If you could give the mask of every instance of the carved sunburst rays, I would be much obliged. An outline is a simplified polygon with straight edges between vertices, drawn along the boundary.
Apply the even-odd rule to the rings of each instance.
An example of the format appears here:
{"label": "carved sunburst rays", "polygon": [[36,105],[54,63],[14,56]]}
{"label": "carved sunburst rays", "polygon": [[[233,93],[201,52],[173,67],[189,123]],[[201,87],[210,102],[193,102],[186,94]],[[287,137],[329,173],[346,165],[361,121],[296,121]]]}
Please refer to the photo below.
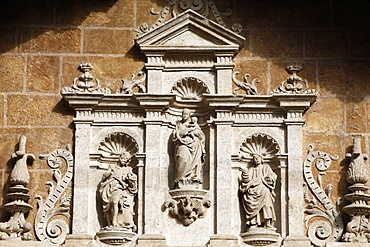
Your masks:
{"label": "carved sunburst rays", "polygon": [[280,149],[278,144],[275,139],[274,140],[271,136],[264,134],[253,134],[245,139],[245,141],[240,145],[239,152],[242,158],[251,158],[253,155],[258,154],[262,155],[264,157],[268,157],[272,158],[273,157],[280,152]]}
{"label": "carved sunburst rays", "polygon": [[206,93],[210,93],[209,89],[208,88],[204,82],[196,78],[192,77],[185,77],[176,82],[176,83],[172,88],[171,93],[175,94],[183,100],[199,100],[201,99],[203,94]]}
{"label": "carved sunburst rays", "polygon": [[116,132],[106,136],[104,141],[100,143],[100,145],[98,149],[100,153],[101,153],[103,157],[117,157],[124,152],[128,152],[132,156],[136,154],[138,150],[138,145],[134,138],[133,138],[129,135],[125,133],[120,132]]}

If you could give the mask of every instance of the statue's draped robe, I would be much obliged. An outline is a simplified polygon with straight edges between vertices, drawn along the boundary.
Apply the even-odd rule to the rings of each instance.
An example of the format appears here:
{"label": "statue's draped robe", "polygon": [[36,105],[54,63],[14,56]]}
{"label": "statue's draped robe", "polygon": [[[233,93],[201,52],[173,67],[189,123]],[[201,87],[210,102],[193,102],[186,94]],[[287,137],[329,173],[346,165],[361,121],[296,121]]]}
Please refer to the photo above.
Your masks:
{"label": "statue's draped robe", "polygon": [[[132,172],[132,168],[125,166],[121,167],[117,166],[109,169],[108,173],[112,170],[114,170],[113,174],[101,182],[99,190],[103,203],[103,212],[110,226],[113,217],[111,207],[113,207],[113,201],[118,201],[118,209],[117,222],[119,227],[134,228],[135,226],[133,219],[134,211],[133,209],[134,205],[134,197],[137,192],[137,176]],[[131,179],[127,178],[130,174]]]}
{"label": "statue's draped robe", "polygon": [[[266,219],[276,220],[274,208],[274,190],[277,176],[272,170],[269,165],[265,164],[259,164],[261,165],[249,167],[247,171],[244,171],[249,175],[249,179],[246,179],[246,174],[242,173],[241,183],[240,190],[243,194],[243,204],[246,214],[246,225],[263,225]],[[265,178],[268,177],[272,180],[273,184],[269,185],[267,184]]]}
{"label": "statue's draped robe", "polygon": [[204,162],[205,152],[205,136],[201,129],[198,126],[191,135],[186,123],[180,121],[176,123],[176,128],[173,133],[173,141],[175,145],[176,176],[175,181],[177,182],[184,179],[196,180],[201,181],[201,172],[202,166]]}

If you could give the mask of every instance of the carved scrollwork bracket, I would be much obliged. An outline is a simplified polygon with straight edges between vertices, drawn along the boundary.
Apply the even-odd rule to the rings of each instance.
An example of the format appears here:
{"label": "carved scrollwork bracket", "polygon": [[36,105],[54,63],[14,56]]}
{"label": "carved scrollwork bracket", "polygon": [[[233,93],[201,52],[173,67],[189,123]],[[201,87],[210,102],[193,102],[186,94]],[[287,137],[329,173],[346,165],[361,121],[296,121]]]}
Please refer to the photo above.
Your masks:
{"label": "carved scrollwork bracket", "polygon": [[[326,175],[325,171],[330,167],[332,160],[338,160],[338,157],[334,157],[325,152],[319,151],[314,151],[313,145],[310,145],[308,149],[308,153],[304,162],[304,175],[306,190],[304,198],[307,205],[304,212],[308,215],[305,218],[306,227],[308,230],[308,237],[313,244],[317,246],[325,246],[327,242],[332,242],[340,240],[344,227],[342,217],[339,207],[340,201],[340,198],[334,206],[330,198],[330,192],[334,185],[329,184],[324,188],[322,188],[322,176]],[[314,166],[318,171],[317,177],[315,180],[312,170]],[[314,196],[311,199],[308,194],[308,187]],[[322,206],[318,205],[317,200],[321,203]]]}
{"label": "carved scrollwork bracket", "polygon": [[[35,232],[38,239],[42,241],[47,240],[55,244],[61,244],[65,242],[66,237],[69,232],[70,210],[70,204],[72,195],[70,193],[70,187],[73,175],[73,171],[74,159],[72,154],[70,145],[66,145],[66,149],[57,149],[46,155],[40,155],[40,159],[46,159],[49,166],[52,169],[53,175],[56,181],[56,185],[50,181],[45,184],[49,186],[49,194],[45,200],[39,195],[35,196],[38,200],[38,211],[35,220]],[[60,169],[64,162],[67,170],[63,175]],[[59,204],[56,203],[59,199]],[[61,216],[63,220],[59,217],[56,216]]]}
{"label": "carved scrollwork bracket", "polygon": [[169,192],[172,198],[172,199],[168,200],[164,203],[164,207],[168,209],[170,216],[178,219],[184,226],[188,226],[199,218],[204,218],[208,208],[211,206],[211,202],[203,198],[207,192],[206,190],[177,189],[176,189]]}

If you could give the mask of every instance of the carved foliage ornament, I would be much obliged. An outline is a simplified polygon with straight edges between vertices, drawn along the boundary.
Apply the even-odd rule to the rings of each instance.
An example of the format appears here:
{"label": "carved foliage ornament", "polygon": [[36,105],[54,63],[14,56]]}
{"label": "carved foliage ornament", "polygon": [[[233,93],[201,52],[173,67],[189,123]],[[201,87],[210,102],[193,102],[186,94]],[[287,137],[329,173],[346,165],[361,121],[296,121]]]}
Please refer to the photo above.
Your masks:
{"label": "carved foliage ornament", "polygon": [[132,74],[132,76],[130,80],[124,79],[122,80],[122,84],[121,93],[128,94],[132,94],[135,87],[137,87],[140,93],[146,93],[146,88],[143,84],[143,83],[146,79],[146,75],[143,71],[139,71],[136,75],[142,78],[135,80],[135,74]]}
{"label": "carved foliage ornament", "polygon": [[301,66],[294,62],[290,65],[286,67],[286,71],[290,74],[292,74],[284,81],[283,81],[279,87],[270,92],[271,95],[280,94],[312,94],[317,95],[318,93],[313,89],[309,89],[309,87],[307,81],[298,76],[297,73],[298,73],[302,70],[302,66]]}
{"label": "carved foliage ornament", "polygon": [[[317,246],[326,246],[326,243],[340,240],[344,227],[341,213],[339,208],[340,200],[337,201],[336,205],[333,204],[330,198],[330,192],[334,185],[329,184],[325,188],[322,188],[322,176],[326,174],[325,171],[330,168],[331,161],[339,159],[321,151],[314,151],[313,145],[310,145],[308,149],[308,153],[304,162],[304,169],[303,167],[306,190],[304,198],[307,205],[304,212],[308,215],[305,218],[305,223],[310,241]],[[319,171],[316,180],[314,177],[312,170],[314,167]],[[313,198],[309,198],[308,191],[308,187],[314,196]],[[322,206],[318,205],[317,200],[321,203]]]}
{"label": "carved foliage ornament", "polygon": [[72,87],[65,87],[61,90],[62,94],[69,93],[100,93],[107,94],[111,91],[107,88],[101,88],[100,85],[100,81],[96,78],[94,83],[94,78],[90,73],[93,69],[93,68],[90,63],[81,63],[78,68],[79,71],[84,73],[74,79]]}
{"label": "carved foliage ornament", "polygon": [[239,81],[236,77],[239,73],[240,72],[234,72],[232,77],[233,81],[236,85],[237,86],[233,91],[234,95],[236,92],[236,91],[240,90],[240,89],[245,91],[247,95],[256,95],[258,94],[256,86],[256,83],[258,83],[261,81],[257,78],[254,78],[250,83],[249,80],[250,74],[245,74],[243,78],[244,79],[244,83],[243,81]]}
{"label": "carved foliage ornament", "polygon": [[[52,169],[53,175],[56,181],[56,187],[52,181],[49,181],[45,184],[49,186],[49,194],[45,200],[39,195],[35,196],[38,200],[38,211],[35,220],[35,232],[38,239],[42,241],[47,240],[55,244],[63,244],[69,231],[70,209],[70,204],[72,195],[67,191],[70,187],[73,174],[73,169],[74,159],[72,154],[70,145],[66,145],[66,149],[57,149],[46,155],[40,155],[40,159],[46,159],[49,166]],[[64,163],[66,167],[66,171],[64,175],[60,169]]]}
{"label": "carved foliage ornament", "polygon": [[[217,23],[223,27],[228,28],[223,19],[222,16],[230,16],[233,12],[229,9],[225,12],[220,12],[217,8],[213,1],[214,0],[168,0],[166,6],[162,9],[160,13],[155,12],[153,8],[149,11],[153,15],[159,15],[157,20],[151,28],[147,23],[143,23],[140,27],[140,33],[144,33],[154,29],[157,27],[162,25],[166,20],[169,14],[171,13],[173,18],[185,11],[191,9],[196,12],[197,12],[207,18],[212,13]],[[242,32],[242,26],[238,23],[234,23],[231,28],[234,32],[238,34]]]}

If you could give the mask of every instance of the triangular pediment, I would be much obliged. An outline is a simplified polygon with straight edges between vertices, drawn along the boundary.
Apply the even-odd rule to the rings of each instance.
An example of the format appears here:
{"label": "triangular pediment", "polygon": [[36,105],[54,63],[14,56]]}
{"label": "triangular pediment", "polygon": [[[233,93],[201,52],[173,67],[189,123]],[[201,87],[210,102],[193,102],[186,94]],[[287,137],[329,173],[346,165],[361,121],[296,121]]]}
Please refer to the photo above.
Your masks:
{"label": "triangular pediment", "polygon": [[188,10],[160,26],[141,35],[136,40],[136,42],[143,51],[154,51],[167,50],[176,51],[174,50],[187,51],[201,50],[210,51],[232,51],[236,52],[244,45],[245,38],[222,26],[214,22],[191,10]]}

